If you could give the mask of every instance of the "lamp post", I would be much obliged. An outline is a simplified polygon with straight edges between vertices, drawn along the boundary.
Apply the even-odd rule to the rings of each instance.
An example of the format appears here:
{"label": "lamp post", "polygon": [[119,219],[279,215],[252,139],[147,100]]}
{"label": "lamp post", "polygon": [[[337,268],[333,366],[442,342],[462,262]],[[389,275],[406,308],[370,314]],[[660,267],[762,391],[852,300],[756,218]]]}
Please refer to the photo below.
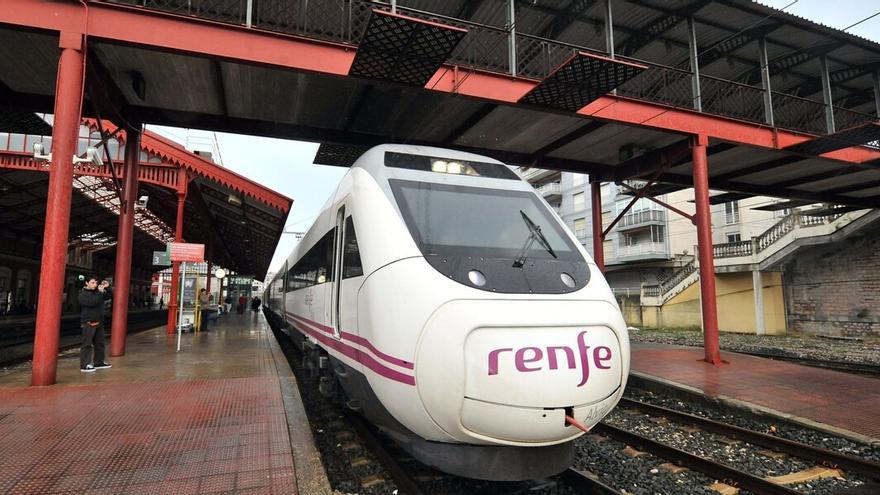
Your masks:
{"label": "lamp post", "polygon": [[219,281],[217,304],[225,309],[225,305],[223,297],[223,290],[224,284],[223,279],[227,276],[226,271],[222,268],[218,268],[214,271],[214,275]]}

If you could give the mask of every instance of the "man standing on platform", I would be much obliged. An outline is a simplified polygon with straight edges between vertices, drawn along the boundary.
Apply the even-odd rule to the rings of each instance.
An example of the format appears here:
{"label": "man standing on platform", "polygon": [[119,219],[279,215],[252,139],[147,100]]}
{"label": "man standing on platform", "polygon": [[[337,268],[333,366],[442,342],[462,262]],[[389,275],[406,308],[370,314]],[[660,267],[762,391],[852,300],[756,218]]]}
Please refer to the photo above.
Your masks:
{"label": "man standing on platform", "polygon": [[104,302],[112,298],[112,292],[107,281],[103,279],[99,284],[96,276],[88,276],[85,281],[85,285],[78,297],[78,301],[81,307],[81,317],[82,339],[80,354],[80,367],[82,372],[93,372],[97,369],[108,368],[112,366],[105,362],[104,307]]}

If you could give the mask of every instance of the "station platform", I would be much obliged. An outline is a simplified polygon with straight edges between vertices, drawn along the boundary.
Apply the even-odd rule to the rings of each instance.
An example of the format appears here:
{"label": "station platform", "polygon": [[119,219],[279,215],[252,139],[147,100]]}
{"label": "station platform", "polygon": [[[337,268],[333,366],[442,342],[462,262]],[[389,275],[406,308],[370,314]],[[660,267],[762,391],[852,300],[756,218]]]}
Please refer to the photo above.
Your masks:
{"label": "station platform", "polygon": [[128,337],[125,356],[107,359],[113,367],[86,374],[79,371],[78,357],[60,358],[56,386],[30,387],[30,367],[22,367],[0,374],[0,493],[104,493],[111,494],[214,493],[306,494],[331,493],[291,370],[263,315],[249,312],[244,315],[228,314],[216,321],[209,333],[183,334],[180,353],[176,351],[176,336],[167,336],[163,326]]}
{"label": "station platform", "polygon": [[725,364],[714,366],[703,361],[704,353],[703,348],[652,344],[632,344],[632,370],[635,375],[691,390],[713,398],[728,401],[800,423],[868,443],[880,442],[880,381],[874,378],[729,352],[720,352]]}

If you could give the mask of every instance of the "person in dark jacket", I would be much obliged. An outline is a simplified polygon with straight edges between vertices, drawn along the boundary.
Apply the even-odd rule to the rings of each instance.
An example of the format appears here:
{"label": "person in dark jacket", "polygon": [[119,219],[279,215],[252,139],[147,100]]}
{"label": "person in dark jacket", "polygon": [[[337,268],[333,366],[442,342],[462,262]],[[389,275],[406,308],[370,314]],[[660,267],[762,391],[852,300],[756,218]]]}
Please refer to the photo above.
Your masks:
{"label": "person in dark jacket", "polygon": [[82,372],[93,372],[97,369],[109,368],[112,366],[104,361],[105,355],[104,308],[104,302],[112,298],[112,292],[107,281],[103,280],[99,283],[97,277],[91,276],[86,279],[84,287],[77,298],[81,308],[81,317],[82,339],[80,354],[80,367]]}

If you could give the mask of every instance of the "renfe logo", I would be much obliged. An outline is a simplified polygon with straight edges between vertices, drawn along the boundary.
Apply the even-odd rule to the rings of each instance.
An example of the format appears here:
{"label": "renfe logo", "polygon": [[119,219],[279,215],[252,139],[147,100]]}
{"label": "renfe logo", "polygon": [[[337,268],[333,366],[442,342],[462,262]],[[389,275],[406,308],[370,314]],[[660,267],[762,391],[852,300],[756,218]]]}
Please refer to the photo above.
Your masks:
{"label": "renfe logo", "polygon": [[[514,352],[514,348],[501,348],[490,351],[488,357],[488,375],[498,375],[498,366],[499,356],[506,351],[514,354],[515,368],[520,372],[530,372],[542,370],[545,353],[543,349],[538,347],[523,347]],[[558,353],[561,352],[565,356],[568,369],[577,369],[577,362],[573,349],[567,346],[547,346],[546,351],[546,359],[547,369],[554,370],[559,368]],[[584,331],[577,336],[577,346],[582,372],[581,382],[576,386],[580,387],[588,382],[590,371],[590,358],[589,354],[590,346],[586,345],[585,336],[588,332]],[[612,367],[604,364],[612,358],[612,350],[606,346],[598,346],[592,349],[592,364],[597,369],[609,369]],[[530,366],[529,363],[537,363]]]}

